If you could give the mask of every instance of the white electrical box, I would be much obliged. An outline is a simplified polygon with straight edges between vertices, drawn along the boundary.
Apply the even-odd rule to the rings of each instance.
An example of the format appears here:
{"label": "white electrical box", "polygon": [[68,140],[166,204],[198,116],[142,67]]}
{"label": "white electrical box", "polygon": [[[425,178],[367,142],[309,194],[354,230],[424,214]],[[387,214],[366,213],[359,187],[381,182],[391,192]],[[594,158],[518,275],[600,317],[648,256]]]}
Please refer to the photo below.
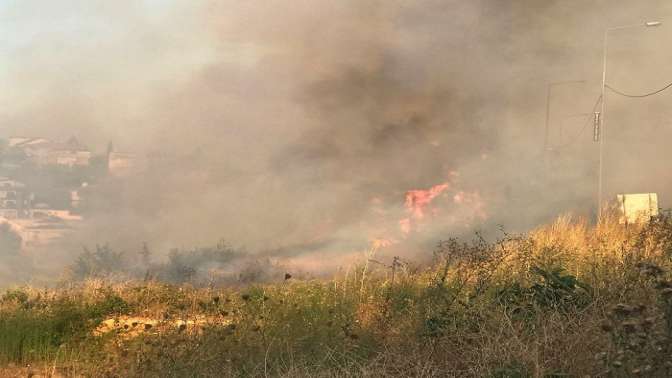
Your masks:
{"label": "white electrical box", "polygon": [[617,195],[619,214],[619,223],[624,224],[632,224],[649,222],[651,218],[658,215],[658,199],[656,193],[640,193],[636,194],[621,194]]}

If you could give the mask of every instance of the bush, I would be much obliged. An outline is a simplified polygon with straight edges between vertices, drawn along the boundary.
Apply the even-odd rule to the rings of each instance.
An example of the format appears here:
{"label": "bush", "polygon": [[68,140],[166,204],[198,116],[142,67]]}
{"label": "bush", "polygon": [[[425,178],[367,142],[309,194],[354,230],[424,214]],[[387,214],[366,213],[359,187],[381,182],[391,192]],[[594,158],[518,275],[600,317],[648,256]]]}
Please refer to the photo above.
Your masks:
{"label": "bush", "polygon": [[[71,299],[58,299],[48,305],[28,308],[24,306],[14,311],[0,311],[0,363],[4,364],[9,362],[23,364],[34,361],[51,361],[64,356],[67,350],[78,350],[81,343],[96,343],[90,334],[104,317],[114,314],[127,313],[130,309],[127,303],[119,297],[114,295],[106,295],[103,299],[90,305]],[[28,300],[25,293],[18,291],[13,291],[3,295],[3,301],[18,301],[26,304]]]}
{"label": "bush", "polygon": [[81,280],[96,277],[105,277],[114,274],[119,274],[125,272],[127,268],[127,264],[124,258],[124,253],[112,250],[107,244],[101,246],[97,244],[94,252],[85,247],[83,253],[78,256],[74,264],[71,268],[71,272],[74,279]]}
{"label": "bush", "polygon": [[165,265],[158,267],[158,274],[159,278],[172,283],[180,283],[202,281],[208,279],[207,274],[213,272],[227,268],[229,264],[245,255],[244,251],[238,251],[222,241],[213,247],[197,248],[190,250],[183,250],[175,249],[171,250],[168,256],[168,261]]}
{"label": "bush", "polygon": [[[594,227],[563,220],[518,237],[505,236],[492,244],[478,237],[468,244],[451,238],[437,247],[433,264],[417,269],[401,269],[395,260],[376,255],[382,263],[364,269],[360,266],[336,274],[332,280],[304,280],[267,275],[273,283],[198,286],[215,271],[222,274],[242,268],[240,251],[223,246],[174,252],[167,264],[153,266],[160,278],[190,284],[177,286],[149,280],[100,288],[100,284],[39,292],[26,287],[0,296],[1,334],[14,335],[0,344],[11,361],[38,359],[24,351],[45,349],[52,359],[63,344],[89,366],[83,371],[90,376],[448,376],[464,377],[671,376],[669,357],[672,349],[672,262],[669,251],[672,226],[661,218],[647,225],[622,225],[604,220]],[[90,331],[101,318],[124,315],[151,319],[156,326],[136,337],[121,330],[95,342],[89,338]],[[249,276],[260,277],[253,268]],[[32,334],[28,326],[41,330]]]}
{"label": "bush", "polygon": [[183,250],[175,249],[171,250],[165,263],[152,263],[149,248],[144,243],[137,256],[114,250],[108,245],[96,245],[94,250],[85,248],[70,267],[70,277],[75,280],[80,281],[92,278],[110,278],[143,279],[147,280],[158,279],[166,282],[179,284],[183,283],[204,284],[215,279],[226,279],[230,282],[234,282],[239,278],[232,264],[245,258],[245,252],[233,248],[220,241],[216,246]]}
{"label": "bush", "polygon": [[534,284],[530,287],[531,294],[536,304],[542,307],[548,307],[562,311],[570,311],[583,308],[589,304],[591,300],[591,288],[586,284],[580,281],[575,277],[565,273],[563,267],[554,267],[546,270],[536,266],[531,268],[531,272],[541,278],[541,281]]}

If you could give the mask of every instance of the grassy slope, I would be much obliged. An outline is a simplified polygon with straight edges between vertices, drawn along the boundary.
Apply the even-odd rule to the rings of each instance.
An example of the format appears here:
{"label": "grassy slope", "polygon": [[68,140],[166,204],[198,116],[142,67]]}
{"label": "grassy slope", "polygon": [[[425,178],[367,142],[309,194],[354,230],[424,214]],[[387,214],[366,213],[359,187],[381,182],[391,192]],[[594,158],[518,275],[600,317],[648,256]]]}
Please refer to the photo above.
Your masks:
{"label": "grassy slope", "polygon": [[[672,221],[664,217],[645,227],[625,228],[608,218],[594,227],[566,217],[521,237],[506,237],[497,243],[444,241],[437,248],[435,265],[422,269],[399,264],[393,268],[355,267],[327,281],[293,281],[235,289],[175,287],[154,282],[115,284],[94,281],[55,290],[40,290],[27,287],[6,292],[0,303],[0,365],[43,366],[41,373],[59,371],[64,375],[117,376],[434,376],[504,377],[580,376],[670,376],[672,344],[672,283],[668,283],[672,270]],[[159,321],[132,338],[123,330],[102,336],[91,335],[103,319],[126,314]],[[161,326],[195,318],[206,319],[200,327]]]}

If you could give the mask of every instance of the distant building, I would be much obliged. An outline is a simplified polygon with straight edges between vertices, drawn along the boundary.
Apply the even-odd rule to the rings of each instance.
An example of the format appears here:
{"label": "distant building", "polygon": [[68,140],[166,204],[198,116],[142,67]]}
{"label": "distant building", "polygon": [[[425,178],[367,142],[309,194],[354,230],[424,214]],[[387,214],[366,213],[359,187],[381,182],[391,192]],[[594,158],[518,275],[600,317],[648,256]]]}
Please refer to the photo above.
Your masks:
{"label": "distant building", "polygon": [[[58,142],[45,138],[12,137],[3,141],[0,160],[3,173],[9,177],[0,177],[0,224],[6,224],[21,240],[22,251],[30,253],[35,251],[65,237],[79,226],[82,219],[81,215],[71,213],[80,206],[82,201],[81,191],[89,185],[84,182],[81,186],[67,185],[55,187],[40,186],[40,177],[44,172],[40,170],[33,170],[32,167],[56,167],[73,168],[90,166],[92,153],[74,137],[64,142]],[[34,181],[38,184],[33,188],[13,178],[15,174],[19,177],[26,177],[27,184]],[[39,187],[39,192],[32,192]],[[56,171],[56,175],[62,174]]]}
{"label": "distant building", "polygon": [[47,204],[42,203],[38,203],[32,208],[27,211],[27,218],[38,219],[43,219],[47,218],[52,217],[58,218],[64,220],[71,220],[75,221],[82,220],[82,218],[80,215],[72,214],[70,210],[60,209],[54,209]]}
{"label": "distant building", "polygon": [[21,240],[21,249],[25,252],[37,249],[38,248],[47,246],[61,239],[74,230],[71,222],[54,216],[30,219],[0,219],[0,223],[4,223],[8,224],[13,232],[18,235]]}
{"label": "distant building", "polygon": [[34,203],[35,196],[28,191],[25,184],[7,177],[0,177],[0,224],[7,224],[10,228],[21,240],[21,247],[24,252],[33,250],[36,248],[46,246],[50,243],[62,238],[72,231],[77,222],[82,220],[81,216],[72,213],[65,209],[55,209],[44,203]]}
{"label": "distant building", "polygon": [[137,159],[136,155],[131,153],[111,152],[108,156],[108,171],[110,175],[119,177],[126,176],[134,171],[137,167],[136,163]]}
{"label": "distant building", "polygon": [[6,177],[0,177],[0,217],[10,219],[14,219],[24,217],[27,215],[27,211],[30,207],[31,196],[27,192],[24,184]]}
{"label": "distant building", "polygon": [[45,138],[39,138],[19,137],[10,137],[8,140],[8,147],[16,147],[34,145],[38,145],[44,143],[50,143],[50,140]]}
{"label": "distant building", "polygon": [[66,167],[89,166],[92,153],[74,137],[64,142],[55,142],[45,138],[10,137],[8,143],[9,149],[13,151],[16,156],[18,151],[23,154],[26,159],[40,166],[62,166]]}
{"label": "distant building", "polygon": [[28,253],[36,249],[50,245],[50,244],[63,238],[76,229],[78,222],[82,220],[81,216],[73,214],[68,210],[53,209],[49,206],[45,204],[38,204],[33,208],[20,210],[7,208],[0,209],[0,224],[7,224],[10,228],[21,240],[21,250]]}
{"label": "distant building", "polygon": [[74,210],[75,209],[80,207],[81,199],[80,192],[77,190],[71,190],[70,193],[70,200],[71,206]]}
{"label": "distant building", "polygon": [[107,169],[109,175],[117,177],[123,177],[135,172],[138,168],[138,158],[136,154],[123,152],[116,152],[111,141],[108,145],[107,154]]}

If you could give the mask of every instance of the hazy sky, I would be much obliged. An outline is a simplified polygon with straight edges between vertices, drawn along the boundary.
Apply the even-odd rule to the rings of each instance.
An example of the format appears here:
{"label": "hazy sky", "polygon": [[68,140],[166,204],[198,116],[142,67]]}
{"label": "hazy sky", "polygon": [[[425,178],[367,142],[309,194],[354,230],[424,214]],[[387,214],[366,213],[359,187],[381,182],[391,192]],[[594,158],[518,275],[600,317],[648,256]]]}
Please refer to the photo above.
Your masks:
{"label": "hazy sky", "polygon": [[[140,117],[161,87],[173,87],[181,85],[206,64],[225,59],[210,30],[211,26],[202,19],[203,5],[196,1],[160,0],[125,1],[65,1],[1,0],[0,7],[0,115],[10,118],[2,125],[16,133],[33,134],[40,132],[60,134],[67,127],[62,124],[72,121],[71,133],[91,142],[98,142],[111,137],[117,139],[124,129],[147,126],[133,120]],[[231,51],[231,59],[245,61],[239,51]],[[77,127],[86,122],[87,128]]]}

